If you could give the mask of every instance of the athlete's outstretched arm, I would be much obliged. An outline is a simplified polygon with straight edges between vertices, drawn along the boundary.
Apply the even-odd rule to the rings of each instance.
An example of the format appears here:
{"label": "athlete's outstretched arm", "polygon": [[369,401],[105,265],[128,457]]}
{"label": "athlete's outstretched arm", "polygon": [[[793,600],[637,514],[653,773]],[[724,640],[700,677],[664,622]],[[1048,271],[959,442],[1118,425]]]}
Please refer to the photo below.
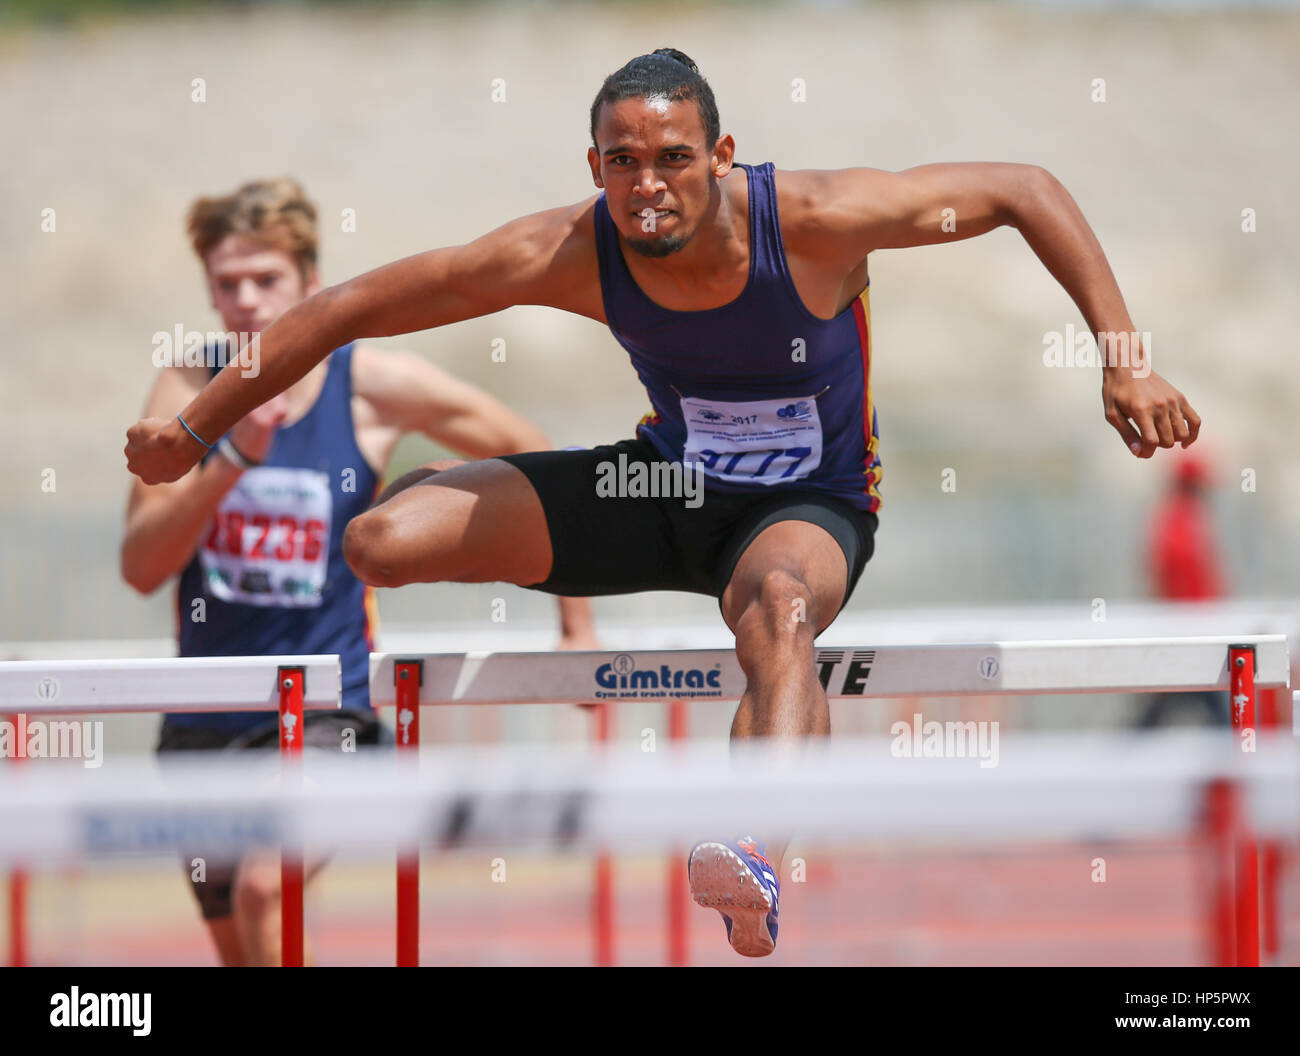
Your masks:
{"label": "athlete's outstretched arm", "polygon": [[[517,304],[546,304],[581,312],[584,281],[594,250],[578,222],[586,203],[522,217],[466,245],[437,249],[400,260],[323,291],[288,310],[261,334],[255,349],[254,370],[246,374],[237,359],[217,375],[182,412],[186,425],[207,443],[214,442],[246,414],[302,378],[333,349],[354,340],[415,332],[492,313]],[[175,481],[197,462],[205,450],[178,421],[145,418],[127,431],[127,468],[148,484]]]}
{"label": "athlete's outstretched arm", "polygon": [[[818,232],[837,257],[852,267],[874,250],[937,244],[974,237],[1001,226],[1016,226],[1034,252],[1075,302],[1093,334],[1134,334],[1136,330],[1099,242],[1068,191],[1049,172],[1038,166],[1004,163],[955,163],[926,165],[896,173],[866,168],[793,174],[805,185],[817,217],[809,232]],[[1127,363],[1108,364],[1103,346],[1103,401],[1106,418],[1138,457],[1150,457],[1157,447],[1190,446],[1199,432],[1200,420],[1184,396],[1150,369],[1149,348],[1130,349]]]}

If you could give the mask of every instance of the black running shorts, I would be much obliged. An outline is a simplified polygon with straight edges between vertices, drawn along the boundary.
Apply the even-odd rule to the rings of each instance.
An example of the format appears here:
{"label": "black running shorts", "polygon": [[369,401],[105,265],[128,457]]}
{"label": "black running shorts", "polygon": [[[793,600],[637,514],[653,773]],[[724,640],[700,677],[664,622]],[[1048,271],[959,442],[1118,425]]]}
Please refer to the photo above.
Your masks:
{"label": "black running shorts", "polygon": [[[695,506],[679,487],[674,495],[653,497],[634,494],[599,494],[597,485],[623,457],[628,482],[635,477],[634,462],[648,468],[672,466],[648,442],[629,440],[588,449],[534,452],[500,457],[526,474],[545,511],[554,556],[549,578],[528,588],[562,596],[599,596],[651,591],[686,591],[721,598],[744,551],[765,528],[780,521],[804,521],[820,526],[838,541],[849,569],[844,601],[848,600],[873,550],[877,516],[813,489],[783,488],[778,492],[737,494],[706,489]],[[659,480],[672,479],[662,472]]]}

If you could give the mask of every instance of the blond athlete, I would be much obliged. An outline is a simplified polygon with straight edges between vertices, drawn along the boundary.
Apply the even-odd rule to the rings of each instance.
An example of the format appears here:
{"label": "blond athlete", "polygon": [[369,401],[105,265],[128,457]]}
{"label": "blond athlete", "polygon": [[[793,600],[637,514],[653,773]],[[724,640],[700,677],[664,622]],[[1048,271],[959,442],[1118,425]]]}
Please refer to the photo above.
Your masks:
{"label": "blond athlete", "polygon": [[[307,715],[304,745],[337,752],[352,744],[376,744],[385,734],[369,703],[368,680],[375,619],[374,591],[354,575],[344,557],[347,524],[370,509],[399,438],[416,431],[473,459],[548,448],[543,433],[487,394],[407,352],[389,352],[348,340],[329,350],[302,376],[243,413],[202,461],[172,482],[133,483],[120,562],[125,580],[146,595],[177,575],[176,618],[181,656],[340,654],[343,672],[343,711]],[[230,346],[205,348],[204,362],[248,357],[250,339],[318,293],[316,212],[295,181],[251,182],[229,195],[195,202],[188,217],[191,242],[203,265],[213,307],[234,339]],[[226,965],[276,965],[280,958],[279,859],[250,855],[235,866],[209,861],[197,847],[185,863],[221,960]],[[166,715],[159,739],[159,752],[271,748],[278,742],[277,720],[265,712]],[[146,405],[146,417],[173,419],[197,398],[221,371],[215,366],[168,366],[160,371]],[[561,600],[562,648],[595,648],[587,601]],[[391,494],[443,467],[461,464],[447,460],[412,471],[389,488]]]}

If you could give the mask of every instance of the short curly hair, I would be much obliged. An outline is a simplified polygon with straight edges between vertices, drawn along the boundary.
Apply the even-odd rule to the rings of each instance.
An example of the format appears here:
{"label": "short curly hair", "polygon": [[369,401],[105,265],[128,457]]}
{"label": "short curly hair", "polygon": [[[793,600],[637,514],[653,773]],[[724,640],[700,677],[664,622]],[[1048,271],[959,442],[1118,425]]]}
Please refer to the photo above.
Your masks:
{"label": "short curly hair", "polygon": [[317,265],[318,245],[317,211],[298,181],[286,177],[247,182],[231,194],[217,197],[201,197],[191,204],[187,217],[187,229],[194,252],[206,263],[208,253],[231,234],[244,235],[271,248],[285,251],[294,258],[305,282],[314,277]]}

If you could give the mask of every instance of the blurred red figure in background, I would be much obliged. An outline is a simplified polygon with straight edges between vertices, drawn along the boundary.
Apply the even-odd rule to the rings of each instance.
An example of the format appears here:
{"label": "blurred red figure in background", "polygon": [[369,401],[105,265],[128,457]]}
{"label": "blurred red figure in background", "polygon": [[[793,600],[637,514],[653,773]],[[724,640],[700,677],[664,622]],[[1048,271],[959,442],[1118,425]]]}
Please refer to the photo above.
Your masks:
{"label": "blurred red figure in background", "polygon": [[[1225,593],[1219,555],[1207,494],[1214,481],[1207,462],[1195,454],[1180,452],[1173,469],[1170,489],[1153,512],[1149,544],[1149,565],[1156,597],[1170,601],[1206,601],[1222,597]],[[1149,697],[1138,721],[1140,729],[1161,725],[1166,713],[1176,710],[1196,709],[1206,713],[1211,724],[1227,725],[1230,721],[1227,694],[1207,691],[1171,694],[1156,694]]]}
{"label": "blurred red figure in background", "polygon": [[1205,496],[1213,480],[1206,463],[1194,454],[1186,453],[1175,463],[1172,488],[1155,512],[1151,537],[1150,560],[1156,596],[1164,600],[1183,601],[1209,600],[1223,596],[1222,579],[1209,506]]}

